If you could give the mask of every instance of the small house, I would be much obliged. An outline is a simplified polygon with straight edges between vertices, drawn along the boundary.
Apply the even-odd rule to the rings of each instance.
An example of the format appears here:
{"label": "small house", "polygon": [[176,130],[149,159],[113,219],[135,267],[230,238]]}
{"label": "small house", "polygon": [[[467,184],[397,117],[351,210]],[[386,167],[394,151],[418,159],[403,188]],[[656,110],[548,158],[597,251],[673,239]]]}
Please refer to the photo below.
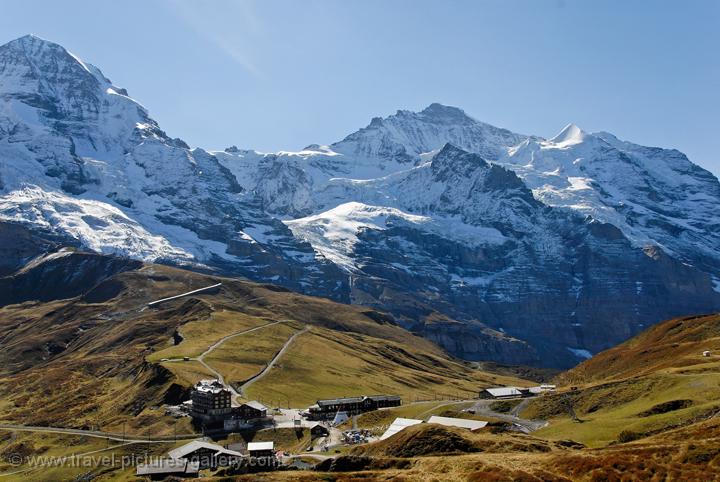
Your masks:
{"label": "small house", "polygon": [[240,419],[245,420],[251,420],[255,419],[264,418],[267,416],[268,408],[261,403],[256,401],[250,401],[240,405],[239,407],[234,407],[233,411],[235,416]]}
{"label": "small house", "polygon": [[264,442],[252,442],[248,443],[247,449],[250,456],[255,458],[272,457],[274,456],[274,442],[270,441]]}
{"label": "small house", "polygon": [[311,439],[317,439],[315,438],[325,437],[329,436],[329,429],[320,423],[315,423],[310,426]]}

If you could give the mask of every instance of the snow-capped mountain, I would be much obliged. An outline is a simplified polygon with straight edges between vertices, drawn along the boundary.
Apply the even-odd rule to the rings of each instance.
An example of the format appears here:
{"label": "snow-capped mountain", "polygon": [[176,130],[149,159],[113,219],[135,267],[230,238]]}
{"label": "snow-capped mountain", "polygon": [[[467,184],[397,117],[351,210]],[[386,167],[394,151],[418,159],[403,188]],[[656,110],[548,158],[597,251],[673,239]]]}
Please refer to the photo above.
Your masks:
{"label": "snow-capped mountain", "polygon": [[[61,233],[87,249],[148,260],[216,266],[264,281],[274,281],[281,275],[292,287],[325,294],[339,286],[334,266],[317,262],[310,246],[297,240],[281,222],[262,213],[254,197],[246,194],[233,175],[213,156],[201,149],[190,149],[182,140],[169,138],[149,116],[146,109],[127,95],[127,91],[113,85],[96,67],[83,62],[59,45],[28,35],[0,47],[0,190],[0,220],[27,223],[37,228]],[[255,233],[252,239],[245,231]]]}
{"label": "snow-capped mountain", "polygon": [[533,191],[535,197],[550,206],[567,207],[592,218],[615,225],[637,246],[657,245],[672,256],[715,273],[720,270],[720,215],[717,210],[720,197],[720,184],[712,174],[689,161],[680,151],[641,146],[620,140],[611,134],[603,132],[590,134],[571,124],[551,140],[527,140],[512,148],[507,155],[499,160],[507,167],[516,171]]}
{"label": "snow-capped mountain", "polygon": [[3,226],[23,226],[88,249],[151,261],[190,264],[202,269],[216,269],[344,301],[374,306],[392,312],[400,322],[465,358],[563,366],[630,337],[648,325],[672,316],[720,309],[720,185],[713,175],[693,164],[680,152],[631,144],[606,133],[587,134],[572,124],[551,140],[518,134],[474,120],[458,108],[434,104],[420,112],[398,111],[330,145],[313,144],[298,152],[261,153],[232,147],[220,152],[189,148],[182,140],[169,138],[149,116],[147,110],[93,67],[52,43],[29,35],[0,47],[0,221]]}

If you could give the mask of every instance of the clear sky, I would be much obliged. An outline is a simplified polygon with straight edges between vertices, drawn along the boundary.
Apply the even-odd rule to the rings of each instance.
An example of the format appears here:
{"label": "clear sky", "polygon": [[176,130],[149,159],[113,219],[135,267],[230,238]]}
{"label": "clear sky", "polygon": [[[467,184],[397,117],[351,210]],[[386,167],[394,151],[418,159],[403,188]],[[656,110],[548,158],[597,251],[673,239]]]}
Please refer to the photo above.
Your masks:
{"label": "clear sky", "polygon": [[434,101],[458,106],[477,119],[523,133],[550,137],[571,121],[588,131],[607,130],[622,138],[647,145],[679,148],[697,163],[720,175],[720,1],[576,1],[572,0],[482,1],[364,0],[210,1],[148,0],[123,2],[3,0],[0,15],[0,43],[30,33],[61,43],[72,52],[101,68],[106,75],[147,107],[164,130],[192,145],[214,150],[232,145],[266,151],[299,149],[311,143],[332,143],[368,123],[372,117],[389,115],[399,109],[420,110]]}

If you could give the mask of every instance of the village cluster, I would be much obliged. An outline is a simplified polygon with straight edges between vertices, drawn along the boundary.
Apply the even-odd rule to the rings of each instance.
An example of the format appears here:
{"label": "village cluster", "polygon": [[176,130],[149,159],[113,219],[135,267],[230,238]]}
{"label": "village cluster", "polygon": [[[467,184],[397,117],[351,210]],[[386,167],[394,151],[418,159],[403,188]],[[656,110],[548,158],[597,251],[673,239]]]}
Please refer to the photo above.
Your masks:
{"label": "village cluster", "polygon": [[[477,420],[436,416],[431,416],[426,420],[403,418],[396,418],[379,437],[371,435],[370,430],[353,428],[342,432],[339,427],[356,416],[367,412],[402,406],[401,397],[393,395],[372,395],[320,400],[305,410],[294,409],[270,408],[257,401],[234,402],[231,389],[218,380],[202,380],[194,386],[189,400],[178,406],[167,406],[167,413],[176,417],[189,416],[204,435],[223,435],[232,433],[255,432],[270,428],[280,428],[309,429],[311,441],[305,452],[327,451],[332,447],[356,444],[385,439],[408,427],[423,423],[429,423],[474,430],[485,427],[489,422]],[[227,467],[244,472],[272,470],[283,464],[291,464],[297,462],[298,457],[277,450],[273,441],[228,444],[223,446],[203,440],[195,440],[168,452],[167,457],[137,467],[137,475],[159,480],[172,475],[186,477],[197,476],[202,469]],[[555,385],[544,384],[536,387],[500,387],[481,389],[478,398],[500,400],[531,397],[555,390]]]}

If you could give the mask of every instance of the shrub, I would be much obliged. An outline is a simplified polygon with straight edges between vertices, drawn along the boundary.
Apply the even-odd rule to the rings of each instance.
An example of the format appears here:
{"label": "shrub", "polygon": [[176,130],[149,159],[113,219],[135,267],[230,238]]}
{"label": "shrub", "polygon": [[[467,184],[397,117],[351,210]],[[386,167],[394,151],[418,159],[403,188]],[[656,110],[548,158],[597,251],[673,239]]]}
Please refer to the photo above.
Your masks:
{"label": "shrub", "polygon": [[640,439],[644,436],[640,433],[629,430],[624,430],[618,435],[617,442],[620,443],[625,443]]}

